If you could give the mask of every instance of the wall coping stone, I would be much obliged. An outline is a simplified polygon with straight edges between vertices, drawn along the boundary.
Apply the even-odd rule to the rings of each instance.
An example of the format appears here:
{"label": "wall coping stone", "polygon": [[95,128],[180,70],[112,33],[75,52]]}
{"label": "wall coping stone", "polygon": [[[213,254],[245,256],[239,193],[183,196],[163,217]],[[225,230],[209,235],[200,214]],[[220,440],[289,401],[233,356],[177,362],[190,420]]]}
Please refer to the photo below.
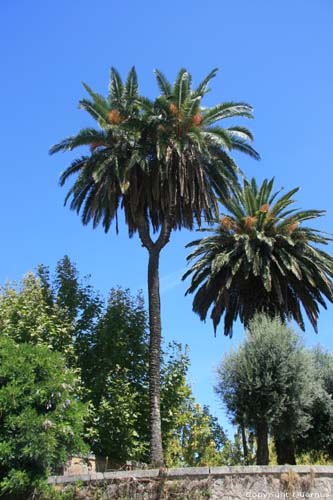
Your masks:
{"label": "wall coping stone", "polygon": [[333,476],[333,466],[304,466],[306,465],[294,466],[284,465],[282,466],[231,466],[209,467],[196,467],[161,469],[144,469],[125,471],[117,471],[101,473],[82,474],[69,476],[50,476],[47,481],[51,484],[58,484],[73,483],[80,481],[84,483],[108,481],[115,479],[126,479],[130,478],[137,479],[153,479],[162,476],[172,479],[179,479],[189,477],[210,477],[240,475],[278,475],[289,472],[291,470],[300,474],[308,474],[312,472],[316,475],[325,476]]}
{"label": "wall coping stone", "polygon": [[277,475],[282,473],[286,473],[292,470],[300,474],[308,474],[311,472],[322,475],[333,475],[333,466],[303,465],[289,465],[285,465],[275,466],[228,466],[210,467],[210,474],[215,476],[220,475],[222,476],[227,475],[236,475],[234,474],[243,475],[254,475],[258,474],[265,475]]}
{"label": "wall coping stone", "polygon": [[178,468],[174,468],[166,469],[166,474],[168,478],[172,478],[172,477],[176,478],[181,477],[189,477],[197,476],[195,477],[208,476],[210,473],[210,469],[207,465],[206,467],[194,467]]}
{"label": "wall coping stone", "polygon": [[113,479],[136,478],[140,479],[141,478],[154,478],[159,476],[159,469],[139,469],[137,470],[115,471],[106,472],[101,474],[103,475],[105,480]]}

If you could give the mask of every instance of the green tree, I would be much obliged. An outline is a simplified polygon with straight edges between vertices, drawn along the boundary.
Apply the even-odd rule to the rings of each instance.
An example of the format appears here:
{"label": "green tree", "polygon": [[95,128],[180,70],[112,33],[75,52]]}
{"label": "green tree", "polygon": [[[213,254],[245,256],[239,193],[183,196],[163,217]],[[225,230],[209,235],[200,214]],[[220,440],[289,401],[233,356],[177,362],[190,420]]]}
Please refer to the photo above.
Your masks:
{"label": "green tree", "polygon": [[[91,449],[98,455],[107,456],[114,467],[128,460],[148,462],[149,432],[147,424],[149,412],[148,376],[149,348],[148,319],[141,293],[133,297],[129,290],[124,290],[119,287],[111,290],[107,303],[97,295],[87,279],[81,279],[75,265],[66,256],[58,262],[54,274],[45,266],[39,266],[37,276],[29,273],[19,286],[7,285],[0,298],[0,320],[3,327],[3,338],[13,338],[19,344],[44,345],[49,349],[61,351],[66,357],[66,364],[82,377],[82,387],[76,398],[90,405],[89,417],[86,421],[86,438]],[[163,444],[166,450],[166,460],[168,465],[204,463],[229,463],[232,459],[224,461],[217,443],[224,441],[225,435],[215,420],[196,404],[187,380],[187,375],[190,361],[187,350],[177,343],[171,343],[161,351],[161,413]],[[233,448],[227,440],[222,453],[233,453]],[[64,335],[62,339],[57,338],[60,334]]]}
{"label": "green tree", "polygon": [[52,352],[44,345],[36,345],[24,343],[16,343],[13,339],[0,335],[0,491],[3,495],[7,493],[23,493],[36,486],[40,480],[44,480],[53,468],[65,462],[71,454],[86,450],[82,439],[84,418],[87,414],[87,407],[76,398],[79,390],[77,374],[67,368],[60,353]]}
{"label": "green tree", "polygon": [[[149,415],[148,371],[149,353],[149,337],[147,327],[147,315],[141,295],[132,296],[128,290],[117,288],[111,290],[106,309],[86,343],[90,346],[81,362],[84,385],[88,390],[87,397],[94,404],[93,419],[91,423],[91,447],[97,455],[107,456],[110,464],[123,464],[125,460],[148,462],[149,438],[149,430],[147,426]],[[194,401],[191,389],[187,381],[189,362],[188,352],[179,344],[171,343],[161,351],[161,417],[163,444],[168,453],[166,459],[169,466],[178,463],[173,452],[169,451],[180,446],[180,421],[186,426],[187,418],[192,419],[192,413],[187,411],[189,407],[194,408]],[[203,441],[199,446],[204,447]]]}
{"label": "green tree", "polygon": [[195,402],[191,392],[189,398],[183,402],[177,413],[173,428],[169,432],[165,441],[165,453],[166,463],[168,467],[201,466],[237,465],[241,460],[240,450],[236,440],[234,443],[229,440],[216,418],[212,416],[207,406],[202,407]]}
{"label": "green tree", "polygon": [[192,390],[187,381],[187,377],[189,366],[189,359],[187,349],[183,350],[181,344],[174,343],[169,345],[167,350],[164,354],[161,372],[161,411],[163,446],[165,453],[166,466],[224,465],[234,463],[232,455],[234,451],[234,447],[230,442],[216,418],[211,415],[208,406],[202,407],[196,403]]}
{"label": "green tree", "polygon": [[81,280],[76,266],[66,255],[57,262],[54,276],[50,277],[50,269],[43,265],[39,265],[36,273],[42,287],[42,291],[45,302],[50,310],[54,309],[62,311],[67,321],[71,324],[72,334],[72,340],[76,354],[80,356],[87,348],[86,343],[90,333],[94,328],[98,321],[102,313],[104,306],[104,301],[95,291],[89,281],[90,276],[86,276]]}
{"label": "green tree", "polygon": [[279,464],[290,463],[295,463],[295,441],[297,437],[305,434],[311,425],[308,411],[311,404],[313,391],[311,363],[297,335],[278,318],[272,319],[264,315],[258,315],[250,321],[245,340],[236,351],[226,355],[218,369],[218,383],[216,388],[235,424],[242,424],[255,432],[257,443],[257,465],[267,465],[269,461],[268,442],[268,436],[270,431],[274,439]]}
{"label": "green tree", "polygon": [[[251,117],[252,108],[244,103],[223,103],[211,108],[202,108],[202,100],[208,90],[208,82],[217,74],[215,69],[193,90],[191,75],[184,68],[180,71],[173,86],[159,71],[155,71],[161,94],[154,102],[139,96],[137,76],[133,67],[124,84],[116,70],[112,67],[108,98],[104,98],[83,84],[91,99],[81,99],[80,104],[97,122],[99,129],[87,128],[52,147],[50,152],[68,151],[81,146],[90,146],[90,153],[72,162],[61,176],[61,186],[74,174],[78,175],[65,200],[71,199],[70,208],[81,214],[84,225],[92,222],[95,228],[100,222],[107,233],[113,220],[117,220],[118,208],[123,208],[130,236],[137,231],[143,245],[149,253],[148,281],[150,339],[150,373],[149,378],[150,394],[151,462],[157,465],[163,464],[160,409],[160,362],[161,328],[159,282],[159,264],[160,252],[169,241],[172,230],[183,227],[191,229],[196,222],[200,227],[202,218],[210,220],[218,209],[215,194],[216,185],[226,194],[236,181],[237,167],[229,155],[230,150],[238,150],[257,158],[257,154],[250,145],[252,134],[246,127],[234,126],[225,129],[215,124],[223,119],[242,116]],[[155,240],[151,232],[158,233]]]}
{"label": "green tree", "polygon": [[333,270],[333,257],[318,248],[318,244],[327,244],[331,239],[324,233],[304,225],[305,221],[318,218],[323,215],[324,211],[312,210],[301,211],[290,207],[294,202],[293,196],[299,188],[291,190],[276,201],[279,192],[273,192],[273,181],[265,180],[259,188],[254,179],[250,182],[244,181],[243,189],[237,188],[234,197],[222,200],[229,213],[221,218],[212,235],[188,244],[195,249],[188,257],[188,261],[195,261],[183,277],[192,276],[192,281],[187,293],[194,293],[193,309],[204,321],[211,306],[211,316],[215,330],[224,315],[224,335],[232,335],[232,325],[238,317],[246,327],[257,312],[263,312],[272,317],[277,315],[284,321],[293,318],[304,331],[304,325],[301,307],[303,307],[311,323],[316,331],[320,305],[326,308],[325,298],[333,302],[332,282]]}
{"label": "green tree", "polygon": [[[75,366],[79,366],[84,388],[84,399],[93,404],[89,429],[89,443],[95,453],[107,458],[114,467],[128,460],[148,462],[149,435],[147,425],[149,414],[148,379],[149,346],[148,319],[142,295],[132,296],[129,290],[124,290],[120,287],[111,289],[107,304],[97,295],[87,280],[82,280],[75,265],[66,256],[58,262],[52,280],[48,268],[39,265],[38,274],[43,289],[46,302],[61,307],[66,313],[74,331],[73,343],[76,355]],[[186,379],[190,363],[187,350],[177,343],[170,343],[161,351],[161,414],[163,445],[166,450],[166,461],[169,466],[185,462],[185,458],[180,462],[172,448],[178,449],[180,445],[181,426],[197,426],[197,431],[193,429],[192,434],[200,434],[203,438],[196,441],[200,449],[200,456],[214,455],[216,449],[211,446],[212,440],[204,440],[205,431],[199,432],[200,421],[205,419],[203,410],[197,411],[191,389]],[[205,444],[209,442],[211,447],[205,451]],[[192,453],[195,453],[192,439]],[[194,465],[194,458],[189,463]],[[219,428],[216,421],[214,427]],[[207,422],[202,427],[208,426]]]}
{"label": "green tree", "polygon": [[91,442],[93,450],[96,454],[109,457],[114,463],[123,463],[127,460],[147,461],[147,445],[149,441],[149,433],[147,427],[147,421],[149,417],[148,378],[149,343],[147,327],[147,316],[142,295],[132,296],[129,290],[114,288],[110,293],[106,307],[93,329],[85,334],[85,349],[81,349],[78,360],[80,366],[84,385],[87,390],[86,398],[94,404],[94,416],[92,424],[93,438]]}
{"label": "green tree", "polygon": [[[147,461],[148,433],[146,429],[142,433],[143,423],[148,421],[143,418],[148,409],[147,402],[147,394],[144,390],[140,390],[146,402],[135,391],[129,370],[116,365],[106,380],[103,392],[95,403],[90,424],[90,437],[89,441],[93,451],[98,456],[107,458],[109,466],[116,468],[129,460],[143,462]],[[96,399],[96,394],[91,395]]]}
{"label": "green tree", "polygon": [[17,342],[26,342],[34,344],[44,344],[53,350],[63,352],[69,362],[73,362],[74,351],[73,344],[74,327],[71,321],[68,317],[65,310],[57,305],[50,302],[50,296],[46,295],[45,290],[40,280],[31,272],[23,277],[22,281],[19,285],[9,284],[2,288],[0,295],[0,331],[2,336],[10,337]]}
{"label": "green tree", "polygon": [[311,425],[306,433],[298,437],[296,441],[296,448],[298,453],[310,453],[310,457],[314,460],[316,460],[323,455],[327,460],[333,460],[333,353],[325,352],[322,348],[318,347],[309,351],[310,358],[313,364],[313,368],[314,372],[312,388],[313,388],[313,393],[309,410],[310,421]]}

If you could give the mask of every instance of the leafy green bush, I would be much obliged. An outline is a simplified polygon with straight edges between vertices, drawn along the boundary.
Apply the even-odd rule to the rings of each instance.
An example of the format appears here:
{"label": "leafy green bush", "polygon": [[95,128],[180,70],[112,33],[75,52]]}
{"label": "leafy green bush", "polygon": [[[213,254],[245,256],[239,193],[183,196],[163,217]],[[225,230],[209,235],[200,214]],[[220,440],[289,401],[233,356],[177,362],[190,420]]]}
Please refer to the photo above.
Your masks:
{"label": "leafy green bush", "polygon": [[59,353],[51,352],[46,346],[18,343],[3,336],[0,340],[0,490],[1,494],[27,491],[35,486],[50,473],[51,468],[65,462],[72,453],[86,451],[82,438],[84,416],[87,412],[87,407],[77,400],[78,382],[75,372],[66,368],[63,358]]}

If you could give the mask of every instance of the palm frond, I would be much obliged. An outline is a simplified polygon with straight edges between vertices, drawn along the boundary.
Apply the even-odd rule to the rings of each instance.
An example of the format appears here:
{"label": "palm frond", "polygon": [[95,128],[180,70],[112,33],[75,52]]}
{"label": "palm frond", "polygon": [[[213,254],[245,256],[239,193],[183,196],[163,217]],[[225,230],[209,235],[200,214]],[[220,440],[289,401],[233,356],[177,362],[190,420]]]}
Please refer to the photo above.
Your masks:
{"label": "palm frond", "polygon": [[204,79],[198,86],[195,90],[194,92],[194,96],[196,97],[198,96],[203,97],[205,93],[209,92],[208,91],[207,87],[209,82],[215,77],[218,71],[218,68],[214,68]]}
{"label": "palm frond", "polygon": [[154,72],[158,85],[163,96],[167,98],[169,98],[172,94],[172,86],[163,73],[157,69],[155,69]]}
{"label": "palm frond", "polygon": [[84,82],[82,82],[83,87],[84,87],[87,92],[91,97],[93,100],[94,104],[98,106],[103,109],[107,109],[108,107],[107,101],[105,100],[103,96],[95,92]]}
{"label": "palm frond", "polygon": [[108,116],[108,111],[107,107],[103,106],[102,107],[99,103],[95,103],[86,99],[81,99],[79,102],[79,107],[82,109],[86,110],[92,117],[92,118],[96,120],[100,126],[100,127],[104,128],[108,125],[107,114]]}
{"label": "palm frond", "polygon": [[132,103],[138,96],[138,82],[137,75],[134,65],[129,72],[126,82],[124,99]]}
{"label": "palm frond", "polygon": [[257,160],[260,160],[260,156],[258,152],[247,142],[244,140],[233,136],[232,139],[232,145],[231,149],[237,150],[240,151]]}
{"label": "palm frond", "polygon": [[204,111],[203,116],[203,125],[209,125],[223,119],[237,116],[241,116],[249,118],[253,118],[252,112],[253,108],[246,103],[226,102]]}
{"label": "palm frond", "polygon": [[234,136],[246,141],[253,141],[254,137],[252,133],[247,127],[241,126],[231,126],[233,127],[229,127],[225,130],[230,134],[228,135]]}
{"label": "palm frond", "polygon": [[123,94],[123,83],[120,75],[118,71],[113,67],[111,69],[111,74],[109,88],[109,99],[112,103],[116,103],[119,104],[122,102]]}
{"label": "palm frond", "polygon": [[190,76],[186,69],[182,68],[184,69],[181,69],[177,76],[177,77],[173,90],[173,98],[176,103],[177,103],[178,109],[180,109],[183,103],[188,96],[189,92],[190,82]]}

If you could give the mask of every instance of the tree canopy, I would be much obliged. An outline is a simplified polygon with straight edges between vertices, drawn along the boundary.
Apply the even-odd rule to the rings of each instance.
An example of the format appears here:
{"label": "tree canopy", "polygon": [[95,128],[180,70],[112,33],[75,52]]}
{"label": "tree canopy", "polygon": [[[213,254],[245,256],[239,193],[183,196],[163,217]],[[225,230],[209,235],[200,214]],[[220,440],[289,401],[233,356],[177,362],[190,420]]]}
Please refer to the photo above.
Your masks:
{"label": "tree canopy", "polygon": [[45,345],[35,345],[31,343],[17,343],[12,338],[0,335],[0,493],[25,492],[34,487],[57,467],[65,462],[71,454],[89,451],[83,440],[83,424],[88,411],[87,405],[77,400],[80,389],[77,373],[66,366],[60,353],[53,352]]}
{"label": "tree canopy", "polygon": [[209,221],[218,210],[214,189],[218,186],[226,195],[237,180],[238,167],[228,154],[234,149],[258,159],[259,155],[250,144],[253,139],[252,133],[244,126],[234,125],[224,128],[217,124],[223,120],[238,117],[252,118],[252,107],[243,102],[225,102],[209,108],[203,107],[202,101],[209,89],[208,85],[216,75],[217,69],[212,70],[196,88],[192,88],[192,77],[186,69],[181,69],[172,85],[159,70],[154,71],[161,94],[153,101],[140,95],[136,70],[132,68],[124,82],[116,69],[112,67],[108,94],[105,98],[84,84],[89,97],[81,100],[79,105],[97,122],[98,128],[84,128],[77,135],[68,137],[51,148],[51,155],[60,151],[70,151],[82,146],[90,147],[90,154],[74,160],[62,175],[60,181],[62,186],[73,174],[77,177],[65,200],[71,200],[70,208],[81,213],[84,225],[92,221],[94,227],[101,223],[107,232],[113,220],[117,220],[117,212],[120,207],[124,209],[126,221],[130,235],[138,229],[138,222],[143,218],[150,221],[156,231],[172,213],[171,225],[175,228],[193,228],[194,221],[200,225],[202,216]]}
{"label": "tree canopy", "polygon": [[[254,431],[257,439],[257,464],[268,465],[268,433],[273,434],[278,454],[279,463],[294,463],[295,439],[304,434],[311,426],[309,411],[313,396],[313,372],[309,358],[297,334],[289,327],[283,324],[279,318],[272,319],[264,315],[257,315],[250,321],[245,338],[237,350],[225,355],[218,369],[218,382],[216,386],[216,391],[222,399],[234,423],[243,424]],[[278,448],[280,442],[284,449]]]}
{"label": "tree canopy", "polygon": [[195,248],[187,258],[191,265],[183,279],[191,275],[192,281],[186,293],[194,293],[193,309],[204,321],[211,307],[211,316],[215,332],[222,317],[224,317],[224,335],[232,335],[233,322],[238,318],[246,327],[256,313],[263,312],[272,317],[278,315],[283,322],[293,318],[304,331],[302,308],[316,331],[320,305],[326,309],[326,300],[333,302],[332,282],[333,272],[333,257],[321,249],[318,245],[326,245],[332,240],[331,236],[317,229],[305,225],[306,221],[319,218],[326,212],[318,210],[297,210],[292,206],[295,202],[293,196],[297,193],[298,187],[279,196],[280,191],[273,191],[273,180],[265,180],[260,187],[253,178],[251,182],[245,180],[242,188],[236,188],[234,196],[221,200],[228,211],[217,223],[212,233],[207,237],[193,241],[187,246]]}
{"label": "tree canopy", "polygon": [[333,355],[319,347],[309,350],[309,356],[312,363],[313,380],[312,383],[312,394],[310,406],[308,412],[310,419],[310,426],[307,432],[298,436],[296,440],[296,449],[299,454],[304,453],[309,453],[312,461],[321,460],[333,460]]}

